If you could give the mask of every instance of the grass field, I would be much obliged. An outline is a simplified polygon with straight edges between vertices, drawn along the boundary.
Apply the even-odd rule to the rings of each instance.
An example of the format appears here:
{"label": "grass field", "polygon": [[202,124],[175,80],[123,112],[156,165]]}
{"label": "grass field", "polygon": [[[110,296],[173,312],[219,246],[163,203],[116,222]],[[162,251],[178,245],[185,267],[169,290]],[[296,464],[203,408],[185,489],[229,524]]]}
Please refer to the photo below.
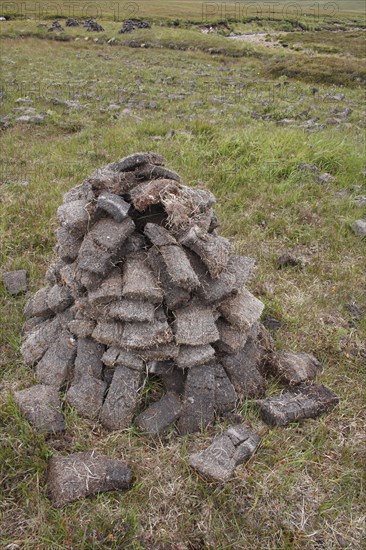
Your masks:
{"label": "grass field", "polygon": [[[0,24],[3,86],[1,122],[2,129],[1,200],[1,270],[27,269],[31,292],[42,286],[45,272],[52,258],[57,222],[55,213],[64,193],[99,167],[135,151],[154,150],[165,155],[169,167],[179,172],[187,184],[205,184],[217,197],[222,234],[230,238],[238,251],[256,258],[259,269],[250,289],[266,304],[264,318],[273,317],[282,322],[274,336],[278,349],[313,352],[325,366],[320,381],[340,395],[340,405],[328,415],[284,428],[269,429],[260,421],[255,403],[248,401],[239,406],[244,419],[262,436],[262,445],[249,463],[238,468],[234,479],[225,485],[209,484],[188,468],[187,454],[204,447],[219,430],[217,426],[197,435],[179,437],[171,431],[164,439],[152,440],[135,429],[109,433],[96,423],[79,418],[73,409],[66,407],[67,433],[46,438],[36,433],[17,411],[11,393],[36,381],[32,371],[23,365],[19,353],[25,296],[10,298],[0,286],[1,311],[0,358],[1,375],[0,414],[0,546],[9,549],[113,549],[189,550],[266,549],[270,550],[357,549],[365,546],[365,383],[366,349],[365,240],[355,237],[350,225],[366,215],[360,196],[366,196],[364,96],[366,69],[363,47],[365,30],[361,2],[341,2],[337,17],[325,13],[304,32],[280,19],[236,20],[231,23],[235,33],[265,32],[276,47],[236,40],[214,33],[205,35],[187,20],[199,20],[202,5],[197,2],[144,2],[140,14],[155,22],[152,29],[119,36],[120,23],[107,14],[98,20],[106,31],[91,34],[82,27],[48,34],[49,20],[13,18]],[[92,448],[126,460],[132,467],[136,481],[131,492],[102,494],[55,511],[48,500],[45,480],[48,457]],[[277,257],[287,250],[302,260],[303,268],[277,269]],[[322,184],[311,171],[303,171],[299,163],[312,163],[332,177]],[[282,386],[273,379],[268,393],[277,393]],[[363,315],[354,317],[354,303]],[[18,118],[38,116],[34,122]]]}

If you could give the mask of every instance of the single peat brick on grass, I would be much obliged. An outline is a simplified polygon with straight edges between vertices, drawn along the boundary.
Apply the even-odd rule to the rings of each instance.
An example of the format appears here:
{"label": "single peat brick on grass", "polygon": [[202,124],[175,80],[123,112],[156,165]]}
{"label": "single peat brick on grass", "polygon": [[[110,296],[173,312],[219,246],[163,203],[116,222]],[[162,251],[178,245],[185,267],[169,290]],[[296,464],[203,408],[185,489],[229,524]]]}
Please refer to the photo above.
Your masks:
{"label": "single peat brick on grass", "polygon": [[126,202],[123,198],[115,194],[106,192],[99,195],[97,202],[97,207],[106,212],[117,222],[121,222],[127,218],[130,207],[130,204]]}
{"label": "single peat brick on grass", "polygon": [[157,435],[162,433],[172,425],[179,417],[182,407],[181,401],[177,395],[171,392],[168,392],[158,401],[152,404],[135,418],[135,422],[139,428],[151,435]]}
{"label": "single peat brick on grass", "polygon": [[269,369],[272,374],[279,377],[284,383],[291,385],[299,384],[313,379],[322,372],[322,368],[318,360],[313,355],[305,353],[281,352],[274,352],[271,356],[269,364]]}
{"label": "single peat brick on grass", "polygon": [[49,433],[55,433],[65,430],[65,422],[61,410],[61,405],[57,389],[53,387],[40,384],[14,393],[14,398],[21,411],[30,424],[42,432]]}
{"label": "single peat brick on grass", "polygon": [[197,345],[204,345],[214,342],[219,339],[219,334],[211,308],[203,305],[197,302],[175,311],[174,314],[176,318],[175,323],[175,339],[178,344]]}
{"label": "single peat brick on grass", "polygon": [[215,346],[220,352],[228,354],[235,354],[239,352],[245,345],[249,335],[250,331],[246,331],[241,330],[227,322],[225,319],[220,317],[216,322],[217,327],[219,331],[220,338],[215,344]]}
{"label": "single peat brick on grass", "polygon": [[99,493],[109,491],[129,489],[132,484],[132,474],[130,468],[124,463],[96,453],[95,451],[86,451],[88,452],[75,453],[68,456],[54,456],[50,459],[47,474],[47,484],[52,503],[55,507],[60,508],[71,502]]}
{"label": "single peat brick on grass", "polygon": [[182,413],[178,422],[178,427],[179,431],[182,435],[203,429],[214,420],[215,402],[215,389],[216,383],[214,366],[206,365],[193,367],[188,372],[185,387]]}
{"label": "single peat brick on grass", "polygon": [[250,458],[257,448],[260,442],[259,436],[242,425],[236,425],[231,427],[222,434],[216,437],[213,442],[207,449],[189,456],[189,465],[206,477],[211,478],[219,482],[227,482],[233,475],[236,467],[243,463]]}
{"label": "single peat brick on grass", "polygon": [[2,277],[5,288],[8,293],[15,296],[24,292],[27,290],[27,272],[24,270],[16,270],[18,271],[5,272]]}
{"label": "single peat brick on grass", "polygon": [[36,371],[37,379],[43,384],[53,386],[60,389],[70,377],[76,354],[76,341],[69,332],[63,331],[58,337],[56,341],[50,346],[36,367]]}
{"label": "single peat brick on grass", "polygon": [[308,418],[314,418],[334,407],[339,402],[339,398],[331,391],[322,385],[312,385],[297,388],[281,395],[270,398],[257,401],[264,421],[268,424],[278,426],[284,426],[292,422],[302,420]]}
{"label": "single peat brick on grass", "polygon": [[105,382],[97,379],[86,372],[76,382],[72,384],[66,394],[66,400],[82,417],[92,419],[97,419],[103,404],[103,399],[107,386]]}
{"label": "single peat brick on grass", "polygon": [[366,235],[366,220],[356,220],[352,226],[353,231],[357,237],[365,237]]}
{"label": "single peat brick on grass", "polygon": [[247,289],[243,288],[238,294],[227,299],[218,306],[219,311],[226,320],[233,325],[244,331],[249,329],[259,320],[264,308],[264,304],[259,300],[250,292]]}
{"label": "single peat brick on grass", "polygon": [[103,405],[100,417],[102,424],[107,428],[111,430],[115,430],[128,428],[131,423],[140,398],[139,391],[141,383],[141,373],[123,366],[116,367],[108,393]]}

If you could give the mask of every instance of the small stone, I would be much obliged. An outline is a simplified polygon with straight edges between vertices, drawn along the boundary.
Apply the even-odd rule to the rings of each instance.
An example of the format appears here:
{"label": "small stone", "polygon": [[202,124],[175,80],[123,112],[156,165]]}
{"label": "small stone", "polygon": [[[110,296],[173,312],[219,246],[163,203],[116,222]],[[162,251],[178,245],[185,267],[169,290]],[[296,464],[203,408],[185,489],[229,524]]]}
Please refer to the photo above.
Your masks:
{"label": "small stone", "polygon": [[194,346],[184,345],[180,346],[179,353],[176,359],[177,366],[183,369],[186,368],[190,368],[198,365],[207,364],[215,358],[215,351],[211,345],[207,344],[208,345],[202,345]]}
{"label": "small stone", "polygon": [[177,395],[171,392],[168,392],[158,401],[152,404],[145,410],[136,417],[135,421],[137,426],[144,431],[151,435],[157,435],[162,433],[168,429],[179,417],[182,407],[181,401]]}
{"label": "small stone", "polygon": [[206,365],[193,367],[188,370],[184,393],[183,409],[178,424],[179,431],[182,435],[202,430],[214,420],[215,408],[215,391],[216,387],[215,370],[214,366]]}
{"label": "small stone", "polygon": [[101,411],[100,420],[105,427],[111,430],[118,430],[128,428],[132,420],[140,398],[139,392],[141,381],[141,373],[135,370],[130,369],[123,366],[118,366],[115,370],[108,394]]}
{"label": "small stone", "polygon": [[60,389],[70,377],[76,354],[76,342],[67,331],[63,331],[55,342],[50,345],[42,358],[36,366],[36,374],[39,381],[43,384],[53,386]]}
{"label": "small stone", "polygon": [[47,297],[47,304],[50,309],[55,313],[59,313],[63,311],[71,305],[74,301],[72,296],[68,288],[64,286],[54,285],[51,289],[50,287]]}
{"label": "small stone", "polygon": [[115,194],[106,192],[101,194],[98,198],[97,205],[100,209],[106,212],[117,222],[121,222],[127,217],[130,208],[130,204],[126,202],[123,198]]}
{"label": "small stone", "polygon": [[103,404],[103,399],[107,386],[107,384],[103,381],[95,378],[86,373],[75,383],[72,384],[66,394],[66,400],[82,417],[92,419],[97,419]]}
{"label": "small stone", "polygon": [[218,309],[222,315],[227,321],[241,330],[249,330],[259,320],[264,308],[264,304],[251,293],[247,289],[243,288],[238,294],[227,299],[218,306]]}
{"label": "small stone", "polygon": [[211,308],[204,306],[198,302],[194,302],[189,305],[174,312],[175,318],[175,341],[179,344],[185,344],[195,346],[208,344],[217,341],[219,338],[219,334]]}
{"label": "small stone", "polygon": [[53,387],[39,384],[31,387],[27,389],[15,392],[14,397],[15,401],[26,418],[34,427],[42,432],[49,433],[55,433],[65,430],[65,422],[61,412],[61,405],[57,390]]}
{"label": "small stone", "polygon": [[269,369],[272,374],[279,377],[283,382],[290,385],[294,385],[314,379],[322,370],[321,366],[318,360],[312,355],[304,353],[280,352],[276,352],[271,355],[271,360],[269,364]]}
{"label": "small stone", "polygon": [[353,231],[357,237],[362,237],[366,236],[366,220],[357,220],[352,226]]}
{"label": "small stone", "polygon": [[129,489],[132,484],[132,476],[131,471],[125,463],[110,458],[104,455],[97,454],[95,451],[87,452],[75,453],[68,456],[54,456],[50,459],[47,474],[47,484],[53,506],[60,508],[71,502],[102,492]]}
{"label": "small stone", "polygon": [[325,172],[318,175],[317,180],[320,184],[325,184],[330,182],[334,180],[334,177],[330,174]]}
{"label": "small stone", "polygon": [[231,427],[222,434],[216,437],[211,445],[203,451],[193,454],[189,456],[189,464],[200,473],[219,482],[226,482],[232,477],[237,466],[238,466],[250,458],[257,448],[260,442],[260,438],[246,427],[242,425],[236,425]]}
{"label": "small stone", "polygon": [[278,426],[284,426],[290,423],[308,418],[314,418],[334,407],[339,402],[339,398],[331,391],[322,385],[313,385],[309,386],[299,387],[290,392],[285,393],[281,395],[266,399],[260,400],[257,402],[259,406],[263,419],[267,424]]}
{"label": "small stone", "polygon": [[278,268],[281,269],[288,267],[294,267],[301,266],[301,260],[298,259],[291,254],[289,253],[285,253],[278,258]]}
{"label": "small stone", "polygon": [[19,270],[17,271],[7,272],[3,273],[2,279],[7,292],[12,295],[17,295],[22,293],[27,290],[27,272],[24,270]]}
{"label": "small stone", "polygon": [[105,351],[105,347],[99,343],[90,338],[82,338],[77,341],[77,347],[74,371],[74,381],[78,380],[87,374],[97,379],[101,379],[102,371],[103,368],[102,357]]}

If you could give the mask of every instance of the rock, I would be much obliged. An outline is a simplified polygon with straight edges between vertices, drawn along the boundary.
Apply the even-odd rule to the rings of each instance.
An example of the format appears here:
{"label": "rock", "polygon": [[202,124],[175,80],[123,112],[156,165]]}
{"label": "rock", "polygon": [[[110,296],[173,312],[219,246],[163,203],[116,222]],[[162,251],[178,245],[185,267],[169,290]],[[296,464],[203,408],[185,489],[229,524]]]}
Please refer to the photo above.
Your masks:
{"label": "rock", "polygon": [[21,347],[22,356],[25,363],[30,366],[39,361],[47,350],[57,338],[61,329],[60,321],[57,318],[52,320],[48,320],[44,322],[28,335]]}
{"label": "rock", "polygon": [[126,258],[123,269],[123,290],[122,294],[125,298],[140,300],[146,300],[154,304],[162,302],[163,296],[163,292],[155,276],[146,261],[147,258],[145,253],[139,252],[131,255]]}
{"label": "rock", "polygon": [[227,356],[222,358],[222,363],[228,376],[236,391],[241,397],[250,398],[264,395],[266,387],[265,381],[258,368],[261,360],[261,352],[258,346],[256,338],[249,337],[243,349],[235,355]]}
{"label": "rock", "polygon": [[290,385],[294,385],[314,379],[322,370],[321,366],[318,360],[312,355],[304,353],[280,352],[276,352],[271,355],[271,360],[269,364],[269,369],[272,374],[279,377],[283,382]]}
{"label": "rock", "polygon": [[184,373],[182,369],[176,367],[173,362],[166,361],[164,362],[155,362],[149,365],[149,373],[154,374],[159,377],[163,385],[166,392],[172,392],[179,395],[183,394],[184,390],[185,381],[185,377]]}
{"label": "rock", "polygon": [[214,420],[215,408],[215,393],[216,383],[214,366],[206,365],[193,367],[188,370],[184,393],[183,409],[178,424],[179,431],[181,435],[198,431],[205,428]]}
{"label": "rock", "polygon": [[50,310],[51,310],[55,313],[60,313],[70,306],[74,301],[72,296],[68,288],[63,286],[55,285],[49,289],[47,296],[47,304]]}
{"label": "rock", "polygon": [[238,294],[227,299],[218,306],[218,309],[224,318],[230,323],[239,329],[244,331],[248,331],[259,320],[264,308],[264,304],[251,293],[247,289],[243,288]]}
{"label": "rock", "polygon": [[278,268],[280,269],[288,267],[296,267],[301,265],[301,260],[297,259],[293,255],[289,253],[285,253],[278,258]]}
{"label": "rock", "polygon": [[127,368],[123,366],[118,366],[115,370],[108,394],[101,411],[100,420],[105,427],[111,430],[118,430],[128,428],[133,418],[139,399],[139,393],[141,381],[141,375],[138,371]]}
{"label": "rock", "polygon": [[257,401],[259,406],[263,419],[267,424],[278,426],[284,426],[292,422],[308,418],[314,418],[334,407],[339,402],[339,398],[331,391],[322,385],[314,385],[310,386],[299,387],[289,392],[270,398]]}
{"label": "rock", "polygon": [[75,453],[68,456],[54,456],[50,459],[47,474],[47,484],[53,506],[60,508],[71,502],[102,492],[127,489],[131,488],[132,482],[132,473],[128,466],[124,463],[96,453],[95,451],[88,451],[86,452]]}
{"label": "rock", "polygon": [[113,302],[104,308],[104,315],[109,318],[120,319],[118,320],[129,322],[153,322],[154,319],[155,308],[153,303],[136,300],[123,299]]}
{"label": "rock", "polygon": [[5,272],[2,276],[3,282],[7,292],[10,294],[15,296],[24,292],[27,290],[27,274],[26,270],[16,270],[18,271]]}
{"label": "rock", "polygon": [[24,309],[24,316],[27,318],[36,317],[40,317],[49,318],[53,316],[54,312],[49,308],[48,303],[49,288],[44,287],[37,291],[27,302]]}
{"label": "rock", "polygon": [[226,482],[232,477],[236,467],[246,461],[256,450],[260,442],[260,438],[246,427],[242,425],[236,425],[231,427],[221,435],[215,438],[212,444],[205,450],[189,456],[189,465],[200,473],[219,482]]}
{"label": "rock", "polygon": [[172,425],[179,417],[182,407],[181,401],[177,395],[171,392],[168,392],[158,401],[152,404],[135,418],[135,422],[139,428],[151,435],[157,435],[162,433]]}
{"label": "rock", "polygon": [[38,380],[43,384],[53,386],[60,389],[70,377],[76,354],[76,342],[71,335],[71,334],[66,331],[62,331],[55,342],[50,345],[40,361],[38,363],[36,367],[36,373]]}
{"label": "rock", "polygon": [[86,200],[75,200],[63,204],[57,209],[57,214],[63,227],[64,227],[77,238],[82,238],[85,234],[87,230],[89,221],[89,216],[86,207],[88,203]]}
{"label": "rock", "polygon": [[98,198],[97,203],[98,208],[106,212],[117,222],[122,222],[127,217],[130,208],[130,204],[126,202],[123,198],[115,194],[106,192],[101,194]]}
{"label": "rock", "polygon": [[103,398],[107,387],[106,383],[91,376],[87,372],[79,378],[77,382],[72,384],[66,394],[66,400],[83,418],[95,419],[99,416],[103,403]]}
{"label": "rock", "polygon": [[101,379],[103,366],[102,358],[105,351],[105,347],[97,342],[90,338],[80,338],[77,342],[77,346],[73,380],[76,381],[80,379],[87,374],[97,379]]}
{"label": "rock", "polygon": [[366,236],[366,220],[358,220],[352,225],[352,229],[356,236],[361,237],[362,237]]}
{"label": "rock", "polygon": [[175,318],[175,341],[179,344],[185,344],[195,346],[208,344],[217,341],[219,338],[219,334],[211,308],[205,306],[197,302],[192,302],[186,307],[179,309],[174,312]]}
{"label": "rock", "polygon": [[176,365],[182,369],[186,368],[190,368],[198,365],[207,364],[215,358],[215,351],[213,347],[208,344],[206,345],[200,345],[196,346],[184,345],[180,346],[178,355],[176,358]]}
{"label": "rock", "polygon": [[65,423],[61,411],[61,405],[57,390],[53,387],[39,384],[24,390],[18,391],[14,393],[14,398],[21,411],[29,422],[37,429],[43,432],[50,433],[55,433],[65,430]]}
{"label": "rock", "polygon": [[226,267],[229,260],[229,254],[231,250],[231,246],[228,240],[224,238],[210,234],[205,234],[199,227],[195,226],[190,229],[180,241],[185,246],[186,246],[192,250],[200,257],[207,267],[212,278],[217,278],[223,271]]}

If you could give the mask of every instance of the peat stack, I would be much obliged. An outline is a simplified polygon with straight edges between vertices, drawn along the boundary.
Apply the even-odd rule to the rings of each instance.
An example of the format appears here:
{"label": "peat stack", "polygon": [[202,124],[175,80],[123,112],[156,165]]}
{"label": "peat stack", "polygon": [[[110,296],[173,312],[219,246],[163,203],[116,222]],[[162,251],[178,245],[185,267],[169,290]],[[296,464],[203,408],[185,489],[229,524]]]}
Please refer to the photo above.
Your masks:
{"label": "peat stack", "polygon": [[[264,367],[269,365],[290,385],[305,382],[317,374],[320,367],[314,358],[305,354],[276,355],[269,338],[259,321],[264,306],[245,286],[253,272],[254,259],[233,254],[230,242],[217,233],[218,222],[213,209],[215,197],[206,190],[184,186],[176,173],[166,168],[164,159],[158,154],[148,152],[134,154],[99,170],[64,196],[64,202],[57,211],[60,223],[57,233],[56,260],[47,273],[48,285],[37,292],[27,303],[22,354],[26,365],[34,366],[39,385],[16,393],[16,399],[29,420],[41,430],[56,431],[64,429],[58,390],[64,391],[66,400],[81,416],[98,420],[110,430],[127,428],[133,421],[142,429],[151,434],[161,433],[174,423],[181,434],[197,431],[234,410],[238,400],[248,397],[262,398],[265,392]],[[144,408],[142,396],[147,377],[160,378],[165,392],[160,399]],[[308,411],[296,392],[288,395],[291,411],[288,422],[306,416]],[[286,403],[272,404],[261,400],[264,418],[273,424],[278,407],[282,407],[280,423],[285,424]],[[336,401],[334,394],[322,392],[321,412]],[[316,388],[312,385],[312,400],[316,399]]]}

